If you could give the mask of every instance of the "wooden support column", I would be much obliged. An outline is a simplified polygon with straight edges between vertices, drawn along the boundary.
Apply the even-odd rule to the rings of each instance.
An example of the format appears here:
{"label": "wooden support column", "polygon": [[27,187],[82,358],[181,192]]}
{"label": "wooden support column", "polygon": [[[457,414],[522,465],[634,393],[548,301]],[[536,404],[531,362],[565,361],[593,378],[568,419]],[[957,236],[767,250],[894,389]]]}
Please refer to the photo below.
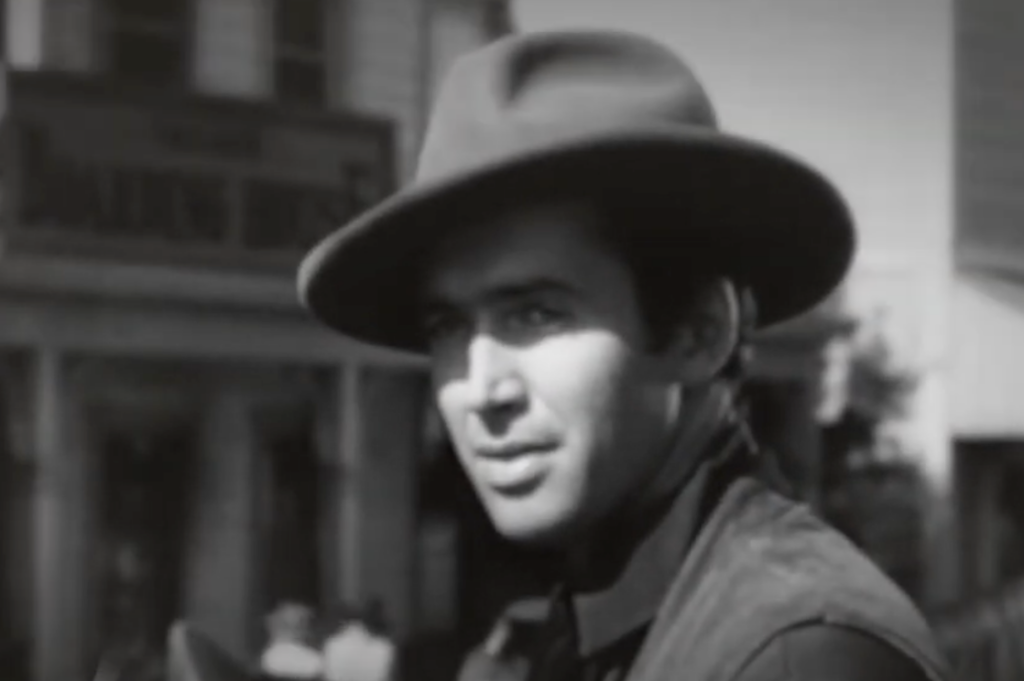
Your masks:
{"label": "wooden support column", "polygon": [[[0,358],[0,404],[4,441],[0,448],[0,539],[2,543],[0,550],[3,610],[0,614],[0,636],[13,643],[26,644],[32,639],[33,599],[32,587],[34,579],[33,542],[34,447],[31,441],[32,421],[32,406],[26,372],[28,354],[24,353],[11,353]],[[31,662],[26,658],[22,661],[27,665]]]}
{"label": "wooden support column", "polygon": [[215,389],[209,400],[198,465],[199,474],[186,570],[185,600],[187,617],[214,637],[216,641],[234,654],[247,659],[254,654],[257,641],[250,641],[251,620],[263,614],[253,611],[254,565],[256,540],[255,485],[256,471],[254,458],[253,427],[246,393],[223,383]]}
{"label": "wooden support column", "polygon": [[341,462],[340,526],[341,572],[341,592],[347,602],[358,602],[362,597],[361,546],[363,542],[362,505],[365,492],[361,486],[362,472],[362,413],[360,397],[361,366],[354,363],[338,372],[340,401],[339,408],[341,434],[339,455]]}
{"label": "wooden support column", "polygon": [[91,581],[89,546],[88,469],[80,429],[75,427],[76,405],[64,373],[64,359],[58,350],[42,347],[34,355],[29,373],[31,403],[31,439],[35,468],[34,515],[34,610],[32,667],[35,681],[60,681],[88,676],[92,661],[88,623],[89,589]]}
{"label": "wooden support column", "polygon": [[416,458],[421,455],[424,377],[420,372],[377,366],[365,366],[360,369],[355,386],[358,422],[358,445],[348,462],[349,483],[346,487],[348,497],[346,530],[349,534],[349,564],[354,571],[348,583],[360,602],[375,598],[379,599],[397,637],[403,639],[411,634],[415,607],[416,507]]}
{"label": "wooden support column", "polygon": [[347,387],[352,375],[351,367],[342,365],[325,369],[320,380],[319,396],[316,402],[316,444],[321,470],[331,479],[323,481],[320,489],[327,492],[320,520],[320,546],[321,594],[326,605],[334,606],[355,596],[353,586],[350,582],[350,536],[348,507],[351,503],[349,485],[348,454],[350,447],[348,440],[349,408],[346,396],[352,389]]}

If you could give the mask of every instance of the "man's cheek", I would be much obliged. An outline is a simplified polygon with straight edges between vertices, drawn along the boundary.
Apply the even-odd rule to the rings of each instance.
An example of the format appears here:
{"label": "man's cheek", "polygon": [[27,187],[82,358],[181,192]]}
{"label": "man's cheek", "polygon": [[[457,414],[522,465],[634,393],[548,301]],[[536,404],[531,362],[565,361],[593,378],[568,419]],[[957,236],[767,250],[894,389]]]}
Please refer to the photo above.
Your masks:
{"label": "man's cheek", "polygon": [[443,424],[447,433],[458,448],[464,441],[462,429],[460,425],[463,421],[460,415],[460,411],[458,407],[458,403],[453,392],[454,388],[450,387],[443,387],[435,393],[435,403],[441,416]]}

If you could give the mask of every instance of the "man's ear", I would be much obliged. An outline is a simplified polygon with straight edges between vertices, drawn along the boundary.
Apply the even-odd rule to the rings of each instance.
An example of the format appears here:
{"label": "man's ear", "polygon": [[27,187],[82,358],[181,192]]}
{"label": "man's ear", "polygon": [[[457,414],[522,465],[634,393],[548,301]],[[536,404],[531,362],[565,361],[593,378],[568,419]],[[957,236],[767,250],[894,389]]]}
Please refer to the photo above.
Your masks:
{"label": "man's ear", "polygon": [[740,308],[737,293],[733,284],[727,278],[716,278],[699,289],[693,298],[689,309],[674,332],[666,354],[668,359],[673,362],[674,369],[680,381],[685,385],[694,385],[708,382],[723,370],[738,345],[740,330]]}

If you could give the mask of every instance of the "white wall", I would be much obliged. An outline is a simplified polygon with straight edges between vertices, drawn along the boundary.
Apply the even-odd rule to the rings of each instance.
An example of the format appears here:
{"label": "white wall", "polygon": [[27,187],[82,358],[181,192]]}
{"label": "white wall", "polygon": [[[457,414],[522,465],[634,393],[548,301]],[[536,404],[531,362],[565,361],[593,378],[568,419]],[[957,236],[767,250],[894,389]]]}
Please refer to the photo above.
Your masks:
{"label": "white wall", "polygon": [[956,286],[954,301],[957,313],[957,323],[953,331],[953,343],[956,349],[953,367],[954,383],[959,389],[951,396],[954,432],[962,438],[991,438],[1019,440],[1024,436],[1024,400],[1020,400],[1020,390],[1024,383],[1024,364],[1020,344],[1024,334],[1024,290],[1018,283],[980,276],[962,277]]}

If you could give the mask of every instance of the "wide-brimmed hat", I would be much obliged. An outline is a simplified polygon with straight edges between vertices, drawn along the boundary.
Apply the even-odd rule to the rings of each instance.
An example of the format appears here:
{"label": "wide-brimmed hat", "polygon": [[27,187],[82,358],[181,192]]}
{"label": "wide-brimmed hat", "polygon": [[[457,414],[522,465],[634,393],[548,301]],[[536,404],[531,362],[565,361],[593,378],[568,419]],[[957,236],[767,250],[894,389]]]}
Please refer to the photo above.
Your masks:
{"label": "wide-brimmed hat", "polygon": [[658,256],[677,262],[681,272],[699,258],[754,293],[761,327],[796,316],[822,301],[843,280],[854,250],[854,232],[848,208],[834,187],[820,173],[793,157],[759,142],[721,132],[709,95],[688,66],[667,48],[638,35],[607,31],[568,31],[509,36],[457,60],[439,91],[412,183],[328,236],[309,253],[299,269],[299,299],[327,326],[364,342],[417,352],[423,350],[418,325],[418,297],[425,258],[447,230],[473,224],[493,211],[552,197],[621,197],[662,212],[660,219],[629,221],[630,238],[645,241]]}

